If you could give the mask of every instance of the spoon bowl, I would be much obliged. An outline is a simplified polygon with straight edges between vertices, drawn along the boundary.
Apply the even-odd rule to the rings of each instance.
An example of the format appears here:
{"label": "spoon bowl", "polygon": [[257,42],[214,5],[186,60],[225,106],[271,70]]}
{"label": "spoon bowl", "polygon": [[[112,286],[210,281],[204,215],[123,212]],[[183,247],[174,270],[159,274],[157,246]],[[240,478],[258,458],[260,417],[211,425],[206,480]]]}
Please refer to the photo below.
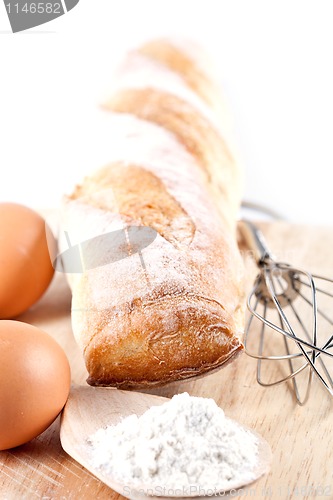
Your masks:
{"label": "spoon bowl", "polygon": [[[141,415],[152,406],[162,405],[170,399],[148,394],[109,388],[105,388],[86,386],[72,386],[69,397],[61,417],[60,439],[63,449],[74,459],[112,489],[127,498],[144,500],[151,499],[169,499],[173,497],[179,499],[191,498],[196,499],[201,498],[195,490],[184,490],[179,494],[181,490],[162,489],[154,496],[154,488],[148,484],[137,485],[121,484],[114,479],[103,474],[91,465],[91,447],[87,439],[100,428],[118,424],[124,418],[133,414]],[[257,464],[250,481],[244,481],[241,477],[228,486],[227,490],[222,485],[217,491],[223,491],[223,498],[235,497],[235,490],[243,488],[268,472],[271,460],[271,451],[267,442],[260,436],[252,430],[250,432],[255,435],[258,441],[258,457]]]}

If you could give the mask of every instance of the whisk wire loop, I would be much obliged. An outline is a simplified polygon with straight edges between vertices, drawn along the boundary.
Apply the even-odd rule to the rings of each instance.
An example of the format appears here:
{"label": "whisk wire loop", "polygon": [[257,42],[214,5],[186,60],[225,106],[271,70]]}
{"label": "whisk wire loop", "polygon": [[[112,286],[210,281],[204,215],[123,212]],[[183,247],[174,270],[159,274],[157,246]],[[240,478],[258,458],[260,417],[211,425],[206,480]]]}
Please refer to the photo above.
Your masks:
{"label": "whisk wire loop", "polygon": [[[333,396],[333,380],[329,370],[323,358],[330,360],[333,354],[330,350],[333,346],[333,333],[321,346],[318,335],[319,327],[318,317],[320,317],[333,327],[332,320],[322,307],[318,307],[318,293],[326,298],[333,297],[333,293],[325,289],[324,283],[329,284],[333,283],[332,279],[322,277],[294,267],[287,263],[277,262],[269,250],[262,234],[251,222],[243,221],[241,228],[246,241],[255,251],[255,257],[260,272],[255,280],[253,288],[248,297],[247,305],[251,314],[246,325],[244,340],[245,350],[248,355],[257,359],[257,382],[263,386],[272,386],[291,380],[297,404],[304,405],[308,399],[314,374],[331,396]],[[275,380],[264,380],[263,371],[263,361],[282,361],[287,362],[289,372]],[[283,339],[284,354],[271,353],[277,337],[274,333],[280,334],[278,337]],[[305,390],[301,391],[297,376],[308,369],[308,373]],[[251,338],[255,336],[255,332],[259,333],[256,352],[250,349]],[[278,321],[271,319],[273,314],[277,314]],[[298,366],[293,362],[306,360]],[[321,286],[317,287],[316,280],[321,281]],[[305,305],[309,306],[308,312],[304,310]],[[258,331],[258,320],[261,326]]]}

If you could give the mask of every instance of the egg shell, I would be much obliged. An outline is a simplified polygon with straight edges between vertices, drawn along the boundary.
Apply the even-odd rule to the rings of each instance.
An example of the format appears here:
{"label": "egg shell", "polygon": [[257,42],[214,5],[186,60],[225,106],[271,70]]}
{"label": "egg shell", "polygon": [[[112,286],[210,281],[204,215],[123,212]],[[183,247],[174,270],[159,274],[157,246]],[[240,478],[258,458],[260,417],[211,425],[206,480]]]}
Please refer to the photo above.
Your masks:
{"label": "egg shell", "polygon": [[0,450],[15,447],[29,441],[44,431],[55,419],[65,404],[69,393],[71,378],[69,363],[65,353],[61,347],[50,335],[35,327],[18,321],[2,320],[0,326]]}
{"label": "egg shell", "polygon": [[51,262],[50,253],[55,252],[56,242],[44,219],[30,208],[14,203],[0,203],[0,267],[1,271],[0,290],[0,319],[14,318],[22,313],[35,303],[43,294],[52,280],[54,269]]}

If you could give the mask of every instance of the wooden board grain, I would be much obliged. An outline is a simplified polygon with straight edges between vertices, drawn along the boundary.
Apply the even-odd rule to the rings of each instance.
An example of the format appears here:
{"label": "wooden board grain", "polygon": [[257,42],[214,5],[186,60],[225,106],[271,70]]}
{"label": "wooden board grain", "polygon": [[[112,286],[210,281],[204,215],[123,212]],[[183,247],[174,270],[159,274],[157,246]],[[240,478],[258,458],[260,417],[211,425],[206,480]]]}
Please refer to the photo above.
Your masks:
{"label": "wooden board grain", "polygon": [[[300,407],[295,403],[289,385],[285,383],[271,388],[259,387],[255,379],[256,361],[243,353],[230,364],[218,371],[201,378],[170,384],[162,388],[145,391],[169,397],[176,393],[187,391],[192,395],[214,398],[227,415],[256,430],[270,443],[274,455],[271,472],[235,498],[245,498],[301,499],[316,498],[333,499],[333,455],[332,451],[333,427],[333,401],[315,379],[307,406]],[[99,500],[123,498],[102,483],[62,451],[59,439],[59,418],[51,427],[40,436],[27,444],[12,450],[0,452],[0,500],[42,499],[47,500],[69,500],[73,499],[88,500],[95,498]],[[266,223],[261,225],[268,241],[278,258],[328,276],[333,276],[333,228],[291,226],[284,223]],[[81,354],[72,336],[70,320],[70,292],[63,275],[59,273],[40,302],[19,319],[40,327],[52,335],[64,348],[70,360],[73,383],[85,384],[86,372]],[[255,266],[251,263],[247,250],[243,249],[247,272],[248,287],[255,276]]]}

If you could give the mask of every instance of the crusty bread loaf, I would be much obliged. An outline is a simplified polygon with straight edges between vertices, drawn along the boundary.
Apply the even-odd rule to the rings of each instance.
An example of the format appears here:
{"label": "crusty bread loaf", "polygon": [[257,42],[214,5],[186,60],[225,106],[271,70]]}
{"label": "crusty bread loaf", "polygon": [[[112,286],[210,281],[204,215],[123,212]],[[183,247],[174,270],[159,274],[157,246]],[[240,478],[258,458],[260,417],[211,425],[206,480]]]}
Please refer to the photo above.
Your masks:
{"label": "crusty bread loaf", "polygon": [[[242,264],[235,237],[235,223],[240,200],[240,182],[239,169],[224,139],[225,117],[219,94],[202,55],[190,45],[168,40],[159,40],[147,44],[130,54],[118,73],[114,88],[103,108],[109,113],[113,133],[110,139],[110,163],[88,177],[63,201],[63,229],[67,239],[60,242],[63,252],[68,248],[68,235],[72,246],[85,242],[81,257],[84,266],[91,255],[102,254],[99,262],[92,267],[87,264],[83,273],[74,273],[68,268],[68,278],[73,292],[72,321],[75,336],[83,350],[91,384],[133,388],[146,387],[201,374],[219,366],[242,349],[243,309]],[[101,235],[110,235],[133,226],[148,227],[155,231],[156,236],[150,244],[138,251],[128,238],[124,258],[116,259],[112,245],[101,252]]]}

